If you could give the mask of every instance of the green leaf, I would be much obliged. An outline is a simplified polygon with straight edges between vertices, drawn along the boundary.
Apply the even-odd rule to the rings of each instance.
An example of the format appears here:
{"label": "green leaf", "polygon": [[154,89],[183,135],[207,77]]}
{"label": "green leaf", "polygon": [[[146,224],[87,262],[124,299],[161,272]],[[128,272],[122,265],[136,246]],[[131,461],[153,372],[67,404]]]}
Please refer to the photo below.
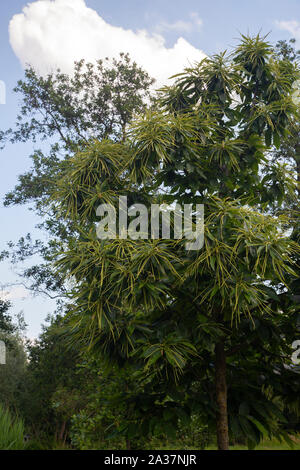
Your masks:
{"label": "green leaf", "polygon": [[242,402],[239,407],[239,414],[241,415],[246,416],[248,415],[250,410],[249,406],[247,402]]}
{"label": "green leaf", "polygon": [[256,419],[253,417],[248,415],[248,419],[252,422],[254,423],[257,428],[262,434],[265,437],[267,437],[269,434],[265,427],[264,427],[262,423],[261,423]]}
{"label": "green leaf", "polygon": [[269,127],[265,133],[265,143],[267,147],[271,147],[272,139],[272,132],[270,128]]}
{"label": "green leaf", "polygon": [[276,132],[274,132],[273,135],[273,142],[276,148],[279,149],[281,144],[281,140],[279,134]]}

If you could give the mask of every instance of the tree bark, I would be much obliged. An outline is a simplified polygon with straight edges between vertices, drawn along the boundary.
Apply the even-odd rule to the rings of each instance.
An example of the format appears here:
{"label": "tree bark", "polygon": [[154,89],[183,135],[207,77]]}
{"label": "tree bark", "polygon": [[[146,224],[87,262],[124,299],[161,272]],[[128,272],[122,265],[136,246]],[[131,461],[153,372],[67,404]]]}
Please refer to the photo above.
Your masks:
{"label": "tree bark", "polygon": [[298,188],[298,193],[300,196],[300,145],[296,145],[295,150],[295,154],[294,158],[296,165],[297,176]]}
{"label": "tree bark", "polygon": [[226,368],[226,357],[224,347],[224,341],[220,341],[222,342],[217,343],[215,349],[215,385],[216,391],[217,413],[216,419],[217,427],[217,441],[219,450],[229,450],[229,440],[228,423],[227,400]]}
{"label": "tree bark", "polygon": [[60,432],[59,436],[59,440],[61,441],[65,441],[64,437],[65,433],[66,423],[67,422],[63,421]]}
{"label": "tree bark", "polygon": [[130,439],[127,438],[126,441],[126,448],[127,450],[131,450],[131,443]]}

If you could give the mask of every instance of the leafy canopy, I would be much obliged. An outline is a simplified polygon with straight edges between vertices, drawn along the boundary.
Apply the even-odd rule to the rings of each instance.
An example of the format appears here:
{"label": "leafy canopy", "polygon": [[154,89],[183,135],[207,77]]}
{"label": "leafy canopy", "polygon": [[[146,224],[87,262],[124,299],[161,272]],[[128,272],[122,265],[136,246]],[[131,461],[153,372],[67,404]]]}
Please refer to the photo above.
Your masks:
{"label": "leafy canopy", "polygon": [[[74,155],[64,169],[52,196],[59,215],[75,228],[77,236],[63,245],[57,263],[59,274],[72,282],[74,287],[70,292],[73,308],[70,317],[74,337],[84,349],[90,348],[111,362],[135,367],[137,380],[145,386],[149,405],[136,426],[136,433],[152,433],[155,426],[153,420],[157,410],[168,408],[170,429],[178,422],[177,404],[181,403],[181,409],[197,410],[213,426],[218,405],[215,401],[215,345],[221,343],[227,361],[229,386],[228,410],[230,433],[247,436],[250,448],[255,446],[264,434],[284,434],[277,423],[284,420],[279,408],[273,402],[276,397],[295,400],[295,372],[285,367],[290,363],[292,341],[297,335],[296,323],[299,307],[294,301],[287,287],[291,279],[297,279],[296,266],[300,245],[288,235],[288,229],[294,230],[293,220],[278,214],[269,215],[270,209],[284,203],[286,197],[297,199],[296,179],[282,167],[280,185],[274,175],[278,173],[278,163],[270,161],[269,152],[273,145],[279,148],[298,112],[291,96],[293,82],[300,76],[296,65],[289,61],[279,59],[264,38],[242,36],[240,44],[229,54],[224,53],[208,58],[178,75],[175,84],[162,90],[156,107],[133,121],[126,139],[120,143],[109,140],[90,142],[83,151]],[[205,245],[201,251],[186,251],[182,240],[98,240],[95,232],[96,208],[101,203],[116,203],[118,195],[126,195],[133,203],[205,203]],[[155,391],[160,393],[160,400],[155,399]]]}

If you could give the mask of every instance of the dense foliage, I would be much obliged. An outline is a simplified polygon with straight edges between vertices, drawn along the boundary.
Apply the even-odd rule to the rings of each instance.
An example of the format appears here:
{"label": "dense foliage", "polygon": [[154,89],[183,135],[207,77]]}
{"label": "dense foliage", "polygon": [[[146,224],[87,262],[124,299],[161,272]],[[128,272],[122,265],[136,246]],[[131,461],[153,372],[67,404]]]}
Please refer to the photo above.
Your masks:
{"label": "dense foliage", "polygon": [[[73,324],[73,335],[83,349],[91,349],[111,362],[137,368],[136,378],[143,390],[135,398],[135,425],[124,429],[125,435],[133,437],[174,430],[182,413],[189,415],[195,410],[217,431],[219,449],[228,449],[229,434],[247,436],[249,446],[254,447],[265,434],[285,435],[277,423],[284,418],[275,402],[277,398],[297,401],[298,376],[291,366],[292,343],[298,335],[297,324],[299,308],[288,286],[298,279],[299,244],[286,233],[295,230],[294,220],[277,212],[285,200],[297,200],[297,181],[283,166],[267,157],[273,145],[278,149],[298,116],[292,97],[293,84],[299,76],[298,68],[290,61],[278,58],[269,43],[258,37],[243,37],[240,45],[227,57],[225,53],[204,60],[178,76],[174,86],[163,89],[156,107],[134,121],[126,139],[119,143],[108,140],[91,142],[71,159],[57,184],[53,199],[57,204],[60,217],[77,227],[78,235],[63,246],[57,265],[60,273],[73,280],[71,320]],[[119,195],[126,195],[130,203],[205,204],[204,249],[197,251],[187,251],[183,240],[161,240],[145,239],[142,234],[133,240],[116,239],[98,240],[95,229],[96,209],[100,203],[116,204]],[[281,173],[280,187],[273,175]]]}
{"label": "dense foliage", "polygon": [[[288,433],[296,431],[299,420],[299,369],[292,363],[293,343],[299,336],[299,142],[299,112],[292,95],[299,71],[293,44],[282,41],[274,49],[264,38],[242,36],[240,44],[229,54],[223,53],[206,59],[176,76],[174,84],[161,90],[151,105],[146,106],[152,80],[125,55],[109,64],[76,64],[73,78],[57,72],[43,79],[30,68],[16,90],[22,93],[24,101],[17,129],[1,133],[1,141],[20,142],[39,138],[51,141],[49,153],[39,150],[34,154],[32,170],[19,178],[19,186],[6,196],[5,205],[31,203],[44,220],[42,226],[50,236],[50,242],[32,241],[30,235],[9,246],[13,263],[36,253],[42,254],[43,264],[26,269],[24,277],[32,280],[32,289],[63,298],[62,314],[53,319],[37,341],[28,344],[28,364],[15,405],[21,413],[31,435],[47,446],[55,447],[55,441],[80,449],[109,448],[146,448],[156,442],[172,442],[181,447],[203,447],[216,435],[219,449],[227,449],[230,441],[245,442],[252,449],[264,438],[273,436],[290,441]],[[205,204],[204,245],[200,250],[187,250],[185,239],[152,239],[150,227],[134,239],[115,238],[102,240],[97,237],[97,207],[102,203],[118,206],[118,196],[127,196],[128,206],[142,204],[165,204],[173,227],[175,204]],[[11,335],[14,331],[4,302],[0,310],[0,320]]]}

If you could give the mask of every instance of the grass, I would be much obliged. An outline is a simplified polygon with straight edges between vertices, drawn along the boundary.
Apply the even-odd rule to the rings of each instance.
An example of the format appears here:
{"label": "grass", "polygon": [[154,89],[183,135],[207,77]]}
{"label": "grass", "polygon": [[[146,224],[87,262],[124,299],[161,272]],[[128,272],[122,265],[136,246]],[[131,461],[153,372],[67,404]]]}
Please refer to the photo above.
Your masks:
{"label": "grass", "polygon": [[24,449],[24,427],[23,423],[20,419],[12,417],[8,410],[4,409],[0,404],[0,450],[20,450]]}
{"label": "grass", "polygon": [[[300,438],[298,437],[291,437],[292,441],[293,439],[294,445],[292,449],[286,442],[279,442],[279,440],[275,439],[275,438],[271,440],[265,440],[259,445],[254,449],[257,450],[300,450]],[[230,446],[230,450],[248,450],[247,446],[239,445],[233,445],[235,446]],[[218,448],[215,446],[210,446],[205,449],[208,450],[215,450]]]}
{"label": "grass", "polygon": [[[295,443],[292,449],[287,443],[283,441],[281,442],[274,438],[270,440],[267,439],[261,442],[261,444],[256,447],[255,450],[268,450],[272,451],[277,450],[300,450],[300,435],[296,436],[290,436],[291,440]],[[148,449],[159,450],[183,450],[183,448],[178,445],[175,441],[172,446],[171,442],[162,444],[161,446],[159,442],[155,442],[153,448],[151,445]],[[248,450],[247,445],[237,444],[236,445],[230,446],[230,450]],[[204,450],[217,450],[216,444],[211,444]],[[185,450],[200,450],[199,448],[190,446],[186,446],[188,447],[184,447]]]}
{"label": "grass", "polygon": [[[182,450],[180,451],[189,450],[201,450],[198,446],[186,446],[179,442],[161,441],[158,439],[153,439],[144,447],[140,447],[146,450]],[[300,435],[296,436],[289,436],[294,443],[294,447],[292,448],[285,442],[280,442],[274,438],[271,440],[265,440],[254,450],[264,450],[269,451],[280,450],[278,451],[287,450],[300,450]],[[58,443],[53,441],[43,442],[33,439],[26,444],[26,450],[75,450],[67,444]],[[247,445],[236,444],[238,445],[230,446],[230,450],[248,450]],[[212,444],[205,448],[205,450],[217,450],[216,444]],[[99,441],[99,446],[95,445],[95,449],[106,449]],[[111,447],[107,446],[110,449],[115,447]]]}

